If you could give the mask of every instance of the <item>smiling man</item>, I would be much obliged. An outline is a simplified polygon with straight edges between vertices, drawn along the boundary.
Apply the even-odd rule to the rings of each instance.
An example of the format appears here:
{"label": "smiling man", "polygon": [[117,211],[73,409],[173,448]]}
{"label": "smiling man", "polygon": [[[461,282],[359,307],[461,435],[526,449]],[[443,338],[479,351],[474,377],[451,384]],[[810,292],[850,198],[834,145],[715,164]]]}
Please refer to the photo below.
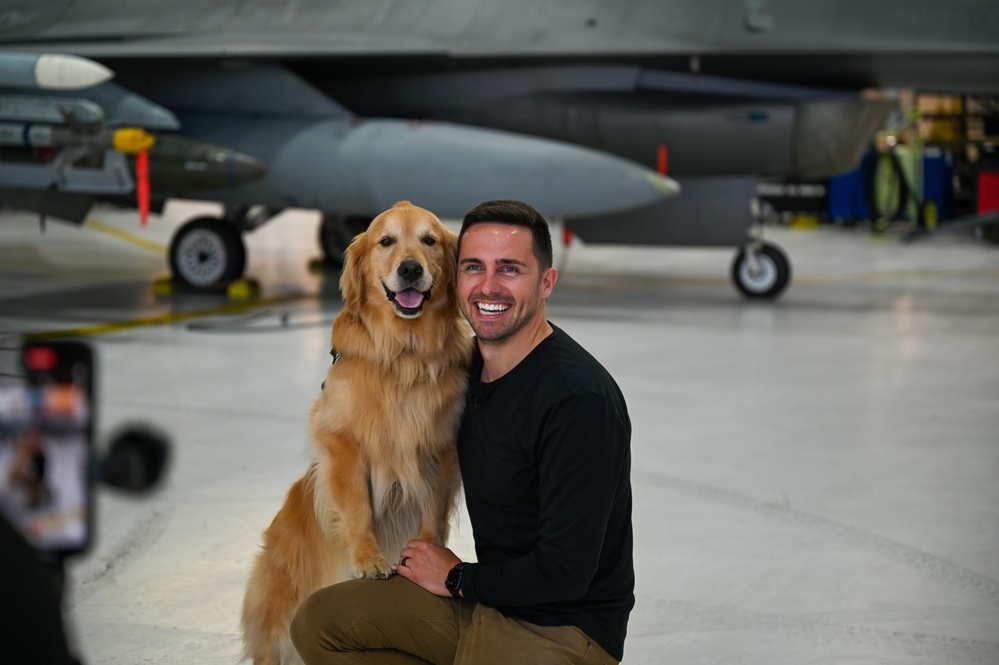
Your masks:
{"label": "smiling man", "polygon": [[447,548],[414,539],[402,550],[396,576],[385,581],[359,580],[329,587],[311,596],[299,611],[291,628],[295,646],[306,663],[451,663],[614,664],[622,659],[628,619],[634,603],[630,467],[630,422],[624,398],[611,376],[589,353],[546,318],[546,302],[557,280],[548,222],[530,206],[518,201],[489,201],[466,214],[459,237],[457,290],[461,310],[476,334],[477,346],[470,370],[468,398],[458,437],[458,452],[478,562],[463,562]]}
{"label": "smiling man", "polygon": [[[550,234],[546,222],[531,207],[522,209],[514,202],[487,202],[466,215],[459,240],[458,292],[459,306],[476,334],[480,353],[487,361],[481,380],[489,382],[505,374],[554,330],[545,317],[545,304],[557,280],[557,271],[552,265]],[[491,221],[491,217],[522,219],[521,223]]]}

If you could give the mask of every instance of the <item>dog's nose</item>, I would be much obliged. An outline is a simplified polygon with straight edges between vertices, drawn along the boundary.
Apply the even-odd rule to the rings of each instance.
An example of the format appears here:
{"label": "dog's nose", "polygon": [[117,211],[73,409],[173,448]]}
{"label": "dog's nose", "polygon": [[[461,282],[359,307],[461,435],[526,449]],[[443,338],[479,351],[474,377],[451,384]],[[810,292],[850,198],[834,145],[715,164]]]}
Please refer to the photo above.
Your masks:
{"label": "dog's nose", "polygon": [[423,267],[418,261],[412,260],[406,260],[401,263],[397,271],[399,277],[410,282],[416,281],[418,279],[423,275]]}

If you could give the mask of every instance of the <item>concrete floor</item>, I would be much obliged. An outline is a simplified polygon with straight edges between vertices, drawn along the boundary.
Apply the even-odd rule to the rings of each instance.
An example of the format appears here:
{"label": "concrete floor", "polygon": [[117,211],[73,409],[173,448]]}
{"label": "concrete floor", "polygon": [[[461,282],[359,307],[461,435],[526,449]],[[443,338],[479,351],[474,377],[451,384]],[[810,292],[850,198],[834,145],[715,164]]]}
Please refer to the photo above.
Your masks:
{"label": "concrete floor", "polygon": [[[912,246],[872,238],[862,230],[829,227],[811,231],[767,230],[792,258],[796,280],[777,303],[746,303],[727,282],[732,250],[573,247],[557,256],[562,275],[550,303],[550,317],[591,350],[616,377],[629,402],[633,423],[637,595],[624,662],[703,664],[997,665],[999,656],[999,249],[963,236],[943,236]],[[317,255],[315,215],[299,211],[250,235],[248,273],[262,283],[261,300],[234,311],[222,295],[153,297],[149,282],[165,272],[161,250],[191,205],[176,203],[141,229],[134,215],[99,209],[86,229],[50,224],[44,239],[28,214],[0,212],[0,345],[8,357],[19,333],[75,329],[86,334],[99,353],[99,425],[103,436],[127,422],[148,422],[171,435],[174,461],[163,490],[142,499],[99,493],[97,544],[71,566],[66,611],[79,654],[87,664],[233,664],[239,656],[238,612],[251,558],[287,487],[306,469],[305,416],[329,365],[329,327],[339,308],[334,277],[308,271],[307,261]],[[452,546],[472,559],[470,528],[463,514]]]}

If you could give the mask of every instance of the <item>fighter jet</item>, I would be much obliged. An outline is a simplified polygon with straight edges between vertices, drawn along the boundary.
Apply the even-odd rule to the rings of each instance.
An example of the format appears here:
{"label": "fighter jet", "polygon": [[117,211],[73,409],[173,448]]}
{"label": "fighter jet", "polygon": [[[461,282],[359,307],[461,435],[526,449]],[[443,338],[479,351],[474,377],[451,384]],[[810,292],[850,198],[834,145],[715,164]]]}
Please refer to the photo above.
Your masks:
{"label": "fighter jet", "polygon": [[[32,101],[48,114],[10,119],[12,125],[52,125],[50,144],[37,147],[26,127],[12,127],[0,140],[0,192],[7,203],[78,221],[93,200],[134,201],[133,157],[116,157],[111,129],[135,126],[150,132],[156,142],[148,149],[150,203],[154,208],[170,197],[207,199],[226,204],[223,219],[195,219],[179,229],[169,249],[174,278],[198,286],[239,277],[246,259],[241,236],[290,206],[322,210],[321,243],[332,260],[373,214],[404,198],[454,218],[485,198],[523,198],[591,242],[736,246],[733,279],[747,297],[775,297],[787,286],[791,269],[781,250],[754,237],[750,204],[759,177],[823,177],[852,169],[896,103],[862,93],[865,88],[898,86],[978,92],[997,92],[999,9],[990,0],[709,0],[693,3],[676,0],[364,0],[276,2],[235,0],[148,0],[142,3],[0,0],[0,123],[10,120],[2,109]],[[67,92],[20,80],[31,57],[42,53],[84,56],[113,72],[113,80]],[[79,178],[111,165],[100,185],[79,191]],[[34,181],[23,172],[28,165],[46,176]]]}

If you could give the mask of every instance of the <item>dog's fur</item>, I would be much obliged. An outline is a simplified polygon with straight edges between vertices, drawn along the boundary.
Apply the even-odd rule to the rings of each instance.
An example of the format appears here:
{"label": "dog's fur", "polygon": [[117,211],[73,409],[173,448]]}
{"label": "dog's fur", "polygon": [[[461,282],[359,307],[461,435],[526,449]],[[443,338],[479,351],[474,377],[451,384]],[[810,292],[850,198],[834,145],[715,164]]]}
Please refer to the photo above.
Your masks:
{"label": "dog's fur", "polygon": [[315,589],[351,578],[386,578],[394,573],[400,549],[413,537],[445,545],[460,483],[455,444],[473,342],[471,331],[457,309],[455,282],[457,238],[434,214],[402,201],[376,218],[367,231],[357,236],[347,250],[340,283],[345,305],[332,326],[332,347],[339,357],[329,370],[321,396],[312,404],[309,425],[313,462],[305,475],[291,486],[286,501],[263,536],[263,548],[255,560],[245,594],[242,615],[244,656],[257,665],[300,662],[289,639],[289,624],[300,603]]}

